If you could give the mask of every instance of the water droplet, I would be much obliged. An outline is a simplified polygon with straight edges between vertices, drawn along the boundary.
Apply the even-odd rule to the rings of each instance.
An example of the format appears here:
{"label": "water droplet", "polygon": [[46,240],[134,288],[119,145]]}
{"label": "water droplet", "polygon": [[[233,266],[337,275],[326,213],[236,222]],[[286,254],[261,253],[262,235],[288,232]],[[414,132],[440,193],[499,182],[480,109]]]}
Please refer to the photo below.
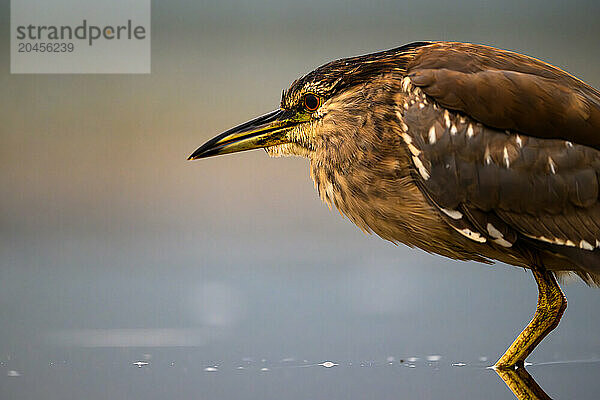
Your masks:
{"label": "water droplet", "polygon": [[391,363],[395,361],[395,357],[391,356],[388,356],[386,359],[387,361]]}
{"label": "water droplet", "polygon": [[271,371],[269,370],[271,369],[264,367],[259,370],[263,372],[269,371]]}
{"label": "water droplet", "polygon": [[441,360],[442,356],[438,355],[431,355],[426,357],[427,360],[432,362],[436,362],[440,360]]}
{"label": "water droplet", "polygon": [[10,377],[17,377],[21,376],[21,373],[15,370],[10,370],[7,372],[7,376]]}
{"label": "water droplet", "polygon": [[485,362],[488,361],[488,357],[484,356],[481,356],[477,359],[481,362]]}
{"label": "water droplet", "polygon": [[466,365],[466,363],[460,362],[456,363],[453,363],[452,366],[459,367],[467,366]]}
{"label": "water droplet", "polygon": [[415,362],[419,360],[419,358],[417,357],[411,357],[407,358],[407,361],[410,362]]}
{"label": "water droplet", "polygon": [[134,364],[132,365],[138,366],[136,367],[141,368],[145,366],[149,365],[149,362],[143,361],[137,361],[132,363]]}
{"label": "water droplet", "polygon": [[287,357],[289,358],[285,358],[280,361],[284,362],[292,362],[296,360],[292,357]]}
{"label": "water droplet", "polygon": [[213,367],[208,367],[204,368],[204,371],[207,372],[216,372],[218,371],[217,366],[211,366]]}
{"label": "water droplet", "polygon": [[409,368],[416,368],[416,365],[412,364],[407,364],[406,366]]}
{"label": "water droplet", "polygon": [[330,368],[340,365],[338,364],[330,361],[326,361],[318,365],[326,368]]}
{"label": "water droplet", "polygon": [[243,370],[245,368],[243,366],[239,366],[235,369],[239,370]]}

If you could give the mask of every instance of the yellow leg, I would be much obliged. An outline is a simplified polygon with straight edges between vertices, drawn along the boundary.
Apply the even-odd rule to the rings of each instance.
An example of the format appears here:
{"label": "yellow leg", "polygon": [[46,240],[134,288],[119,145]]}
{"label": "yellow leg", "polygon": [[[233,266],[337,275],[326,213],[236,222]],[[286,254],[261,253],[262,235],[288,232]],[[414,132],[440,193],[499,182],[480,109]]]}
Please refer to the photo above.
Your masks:
{"label": "yellow leg", "polygon": [[516,397],[518,400],[551,400],[551,399],[529,374],[523,366],[515,369],[496,369],[497,373],[506,384]]}
{"label": "yellow leg", "polygon": [[533,269],[532,271],[538,287],[539,292],[537,308],[533,319],[519,335],[495,365],[496,369],[509,369],[518,366],[523,366],[524,361],[540,342],[546,336],[557,326],[567,305],[566,299],[555,279],[554,275],[547,270]]}

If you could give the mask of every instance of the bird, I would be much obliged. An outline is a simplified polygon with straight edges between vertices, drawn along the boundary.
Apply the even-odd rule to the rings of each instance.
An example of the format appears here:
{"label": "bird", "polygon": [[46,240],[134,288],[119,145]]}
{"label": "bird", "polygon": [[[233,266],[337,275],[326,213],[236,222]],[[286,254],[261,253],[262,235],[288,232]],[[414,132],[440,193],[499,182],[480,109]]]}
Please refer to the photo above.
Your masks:
{"label": "bird", "polygon": [[226,131],[205,143],[189,156],[190,160],[260,148],[272,156],[298,156],[310,159],[310,173],[321,199],[341,212],[364,232],[374,233],[384,239],[457,260],[490,263],[497,261],[531,270],[538,287],[538,303],[532,320],[496,362],[496,369],[520,368],[536,346],[558,325],[568,303],[558,283],[572,273],[591,286],[600,285],[600,93],[585,82],[548,63],[529,56],[484,45],[458,42],[425,41],[412,43],[388,50],[332,61],[298,78],[282,93],[279,108]]}

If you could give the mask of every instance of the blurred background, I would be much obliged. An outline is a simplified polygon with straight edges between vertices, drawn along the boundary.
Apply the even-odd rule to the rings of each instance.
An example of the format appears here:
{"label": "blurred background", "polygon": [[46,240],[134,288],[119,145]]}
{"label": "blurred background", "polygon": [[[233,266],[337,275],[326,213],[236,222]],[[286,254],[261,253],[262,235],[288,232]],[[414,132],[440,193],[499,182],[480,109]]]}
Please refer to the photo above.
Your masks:
{"label": "blurred background", "polygon": [[[0,397],[8,399],[252,398],[414,399],[511,398],[509,390],[486,366],[493,364],[534,313],[537,292],[529,272],[501,264],[492,266],[456,262],[367,236],[318,200],[304,159],[270,159],[262,150],[189,163],[185,158],[204,141],[238,123],[276,108],[282,92],[294,79],[329,60],[390,48],[418,40],[454,40],[488,44],[542,58],[600,89],[600,4],[596,1],[423,1],[415,2],[383,1],[153,1],[152,6],[152,73],[148,75],[11,75],[9,71],[9,1],[0,1],[0,349]],[[600,313],[600,292],[577,280],[563,287],[570,305],[559,327],[532,355],[532,374],[553,398],[595,399],[600,389]]]}

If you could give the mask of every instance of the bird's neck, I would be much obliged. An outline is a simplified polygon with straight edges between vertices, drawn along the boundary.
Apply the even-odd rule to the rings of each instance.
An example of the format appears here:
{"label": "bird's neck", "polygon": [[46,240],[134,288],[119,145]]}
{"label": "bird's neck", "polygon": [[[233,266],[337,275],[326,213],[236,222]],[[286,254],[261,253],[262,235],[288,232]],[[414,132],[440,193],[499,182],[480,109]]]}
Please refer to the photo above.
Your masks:
{"label": "bird's neck", "polygon": [[[345,104],[359,104],[355,109],[335,108],[340,111],[328,113],[322,121],[328,134],[323,136],[309,156],[311,163],[311,175],[320,196],[330,207],[334,206],[365,232],[373,232],[390,241],[427,248],[431,232],[427,227],[442,225],[417,186],[411,173],[412,164],[407,150],[401,140],[400,123],[397,111],[404,101],[400,87],[401,80],[389,79],[385,82],[373,82],[372,86],[365,85],[359,95],[361,102],[354,103],[344,98]],[[360,107],[366,103],[369,107]]]}
{"label": "bird's neck", "polygon": [[[365,118],[360,129],[348,130],[339,135],[331,135],[310,154],[311,166],[311,176],[322,200],[330,206],[334,206],[365,232],[373,232],[386,239],[393,241],[411,242],[410,236],[413,232],[412,223],[425,217],[428,211],[423,208],[428,206],[414,183],[409,167],[410,159],[400,140],[397,124],[392,124],[385,116],[391,111],[382,109],[374,114],[380,117]],[[338,118],[337,126],[343,125]]]}

